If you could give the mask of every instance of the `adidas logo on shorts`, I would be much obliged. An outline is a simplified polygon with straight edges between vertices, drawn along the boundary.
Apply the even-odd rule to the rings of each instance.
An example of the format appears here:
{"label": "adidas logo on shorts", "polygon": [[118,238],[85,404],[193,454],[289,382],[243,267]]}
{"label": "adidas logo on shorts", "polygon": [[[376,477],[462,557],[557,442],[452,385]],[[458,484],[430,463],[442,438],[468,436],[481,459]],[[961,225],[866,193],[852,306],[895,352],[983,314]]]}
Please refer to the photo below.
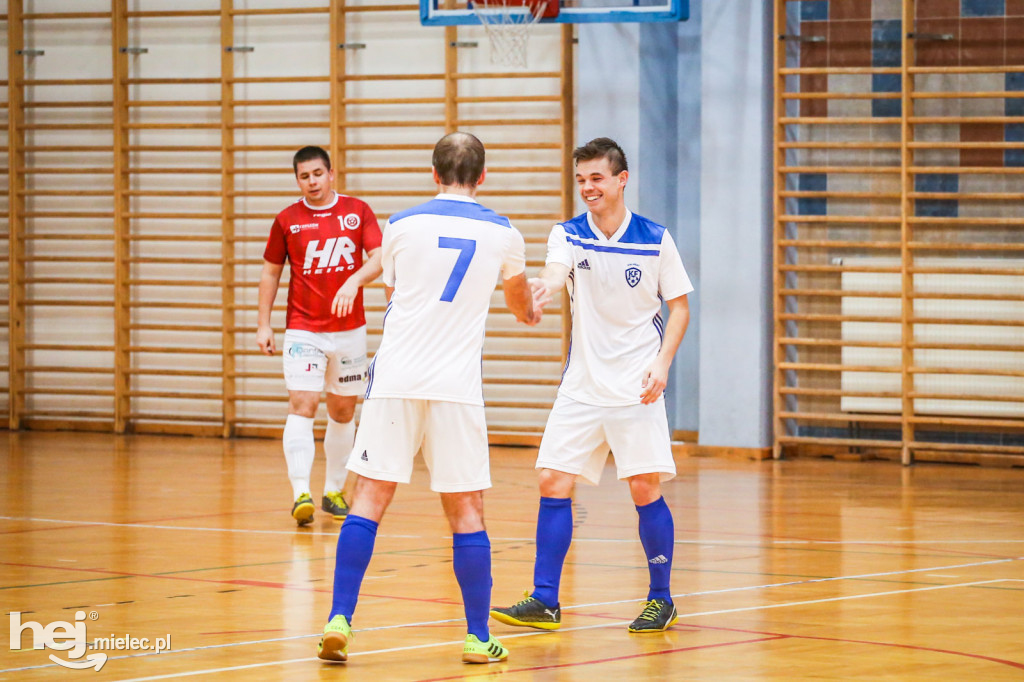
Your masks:
{"label": "adidas logo on shorts", "polygon": [[659,555],[649,560],[649,564],[664,564],[668,563],[667,558],[663,555]]}
{"label": "adidas logo on shorts", "polygon": [[360,458],[363,461],[368,461],[368,457],[367,452],[368,451],[364,450]]}
{"label": "adidas logo on shorts", "polygon": [[591,270],[588,259],[584,259],[577,264],[577,269],[582,270]]}

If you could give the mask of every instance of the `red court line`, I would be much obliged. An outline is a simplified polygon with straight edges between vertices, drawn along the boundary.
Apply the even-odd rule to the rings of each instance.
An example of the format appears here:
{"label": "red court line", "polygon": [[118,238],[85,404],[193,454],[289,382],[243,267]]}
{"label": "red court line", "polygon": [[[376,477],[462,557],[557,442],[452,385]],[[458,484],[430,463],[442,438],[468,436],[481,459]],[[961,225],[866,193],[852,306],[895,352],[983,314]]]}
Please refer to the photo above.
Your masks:
{"label": "red court line", "polygon": [[[689,623],[679,623],[674,629],[679,632],[699,630],[709,630],[747,634],[762,635],[767,639],[749,641],[767,641],[771,639],[786,638],[881,646],[957,656],[983,660],[1024,670],[1024,663],[1002,659],[981,654],[916,645],[820,636],[803,635],[737,628],[709,626]],[[620,616],[601,613],[585,613],[575,612],[571,615],[602,619],[623,620]],[[598,663],[620,659],[614,658],[578,663],[582,664],[592,662]],[[670,653],[687,649],[676,649],[658,653]],[[523,670],[536,670],[548,668],[531,668]],[[518,668],[507,672],[521,672]],[[708,648],[706,647],[691,647],[695,648]]]}
{"label": "red court line", "polygon": [[[885,642],[881,642],[828,637],[792,634],[788,634],[784,637],[796,639],[814,640],[882,646],[946,654],[971,658],[993,662],[1024,670],[1024,663],[1006,660],[979,654],[914,645]],[[689,624],[688,627],[703,629],[765,635],[781,634],[754,630],[709,626],[705,626]]]}
{"label": "red court line", "polygon": [[[207,579],[169,575],[123,572],[104,569],[97,569],[56,566],[38,565],[10,562],[0,562],[0,565],[28,568],[34,568],[76,572],[93,573],[118,576],[174,580],[212,584],[235,585],[310,592],[317,592],[330,594],[334,591],[330,589],[301,587],[278,582],[247,580],[240,579],[228,580]],[[445,599],[431,599],[363,593],[359,593],[361,598],[366,597],[441,604],[457,605],[462,602]],[[12,586],[15,590],[18,586]]]}
{"label": "red court line", "polygon": [[207,632],[200,632],[199,635],[220,635],[243,634],[265,633],[276,632],[286,632],[286,630],[280,629],[265,629],[263,630],[247,630],[229,631]]}
{"label": "red court line", "polygon": [[[678,648],[614,657],[558,664],[520,668],[510,668],[498,674],[507,674],[557,669],[614,662],[646,657],[678,653],[683,652],[771,641],[781,639],[788,639],[788,635],[775,635],[753,639]],[[464,679],[466,675],[457,675],[448,677],[434,678],[427,678],[418,682],[440,682],[445,680]]]}

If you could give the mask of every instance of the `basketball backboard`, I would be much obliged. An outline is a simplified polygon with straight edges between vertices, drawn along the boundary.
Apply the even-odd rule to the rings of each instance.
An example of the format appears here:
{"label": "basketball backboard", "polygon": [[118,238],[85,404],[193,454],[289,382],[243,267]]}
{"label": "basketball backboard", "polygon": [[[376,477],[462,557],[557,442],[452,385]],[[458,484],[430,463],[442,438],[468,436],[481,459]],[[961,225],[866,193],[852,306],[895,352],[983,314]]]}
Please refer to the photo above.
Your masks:
{"label": "basketball backboard", "polygon": [[[689,0],[558,0],[558,16],[544,16],[539,19],[539,23],[606,23],[683,21],[689,18]],[[443,0],[420,0],[421,24],[429,26],[458,25],[480,25],[480,20],[471,7],[472,0],[457,0],[454,4]],[[509,4],[523,4],[523,0],[513,0]],[[453,5],[451,9],[442,8],[446,4]]]}

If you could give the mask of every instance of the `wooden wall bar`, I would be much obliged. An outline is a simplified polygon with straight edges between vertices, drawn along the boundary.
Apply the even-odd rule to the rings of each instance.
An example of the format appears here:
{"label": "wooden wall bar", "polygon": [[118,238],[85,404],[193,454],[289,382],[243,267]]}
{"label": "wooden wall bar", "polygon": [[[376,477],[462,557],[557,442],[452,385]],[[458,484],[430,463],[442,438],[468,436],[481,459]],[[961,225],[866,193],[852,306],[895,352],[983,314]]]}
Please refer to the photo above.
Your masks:
{"label": "wooden wall bar", "polygon": [[1018,7],[998,4],[961,11],[960,3],[866,2],[846,11],[832,3],[800,3],[777,0],[775,88],[775,454],[837,454],[898,459],[907,465],[918,459],[1024,465],[1024,219],[1024,44]]}
{"label": "wooden wall bar", "polygon": [[[3,117],[2,135],[3,177],[7,190],[4,197],[0,198],[1,205],[0,212],[4,216],[7,227],[0,236],[0,242],[6,252],[2,264],[3,272],[0,278],[0,370],[0,385],[3,389],[0,395],[0,408],[11,414],[13,377],[16,367],[11,361],[15,354],[13,319],[16,308],[12,299],[14,288],[9,285],[14,269],[20,265],[15,262],[12,246],[16,241],[10,238],[16,229],[15,216],[15,205],[23,201],[21,175],[9,172],[14,160],[20,158],[23,143],[13,144],[15,140],[20,140],[21,105],[10,106],[11,102],[20,103],[20,89],[11,77],[23,77],[23,58],[17,53],[22,47],[21,22],[17,14],[11,22],[4,0],[1,29],[7,37],[7,51],[2,55],[4,59],[3,105],[0,113]],[[14,8],[17,13],[20,6]]]}
{"label": "wooden wall bar", "polygon": [[[15,1],[5,17],[8,38],[7,129],[10,305],[3,321],[8,335],[5,370],[10,428],[79,429],[212,435],[271,435],[279,433],[287,407],[279,356],[267,358],[255,350],[256,293],[263,248],[274,214],[298,196],[290,166],[292,152],[304,144],[320,144],[332,152],[338,191],[366,199],[380,219],[431,196],[430,149],[443,132],[460,128],[478,134],[488,147],[488,178],[480,199],[511,218],[526,236],[530,270],[541,267],[550,224],[572,214],[574,196],[565,164],[574,143],[572,112],[572,27],[538,27],[528,69],[493,69],[485,35],[477,26],[427,30],[418,24],[418,5],[381,2],[360,5],[313,0],[300,7],[268,0],[237,8],[233,0],[209,0],[185,10],[170,0],[146,3],[142,10],[124,0],[87,0],[26,15]],[[486,396],[493,439],[500,442],[535,442],[558,384],[566,332],[558,305],[537,329],[515,324],[498,291],[495,295],[484,359]],[[383,289],[377,282],[365,292],[371,351],[377,346],[384,309]],[[272,316],[280,347],[283,336],[286,276]],[[80,54],[99,42],[109,44],[110,63]],[[27,38],[43,55],[18,54]],[[61,45],[59,31],[73,34]]]}

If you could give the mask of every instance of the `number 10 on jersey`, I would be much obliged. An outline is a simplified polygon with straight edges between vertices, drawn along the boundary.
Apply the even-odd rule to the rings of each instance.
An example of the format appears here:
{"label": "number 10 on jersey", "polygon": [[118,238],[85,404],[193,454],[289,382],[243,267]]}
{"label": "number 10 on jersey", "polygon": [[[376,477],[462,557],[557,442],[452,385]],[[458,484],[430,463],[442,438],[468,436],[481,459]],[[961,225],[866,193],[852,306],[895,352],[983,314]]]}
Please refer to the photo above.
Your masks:
{"label": "number 10 on jersey", "polygon": [[449,278],[440,298],[441,301],[452,302],[463,280],[476,249],[476,241],[462,238],[438,237],[438,244],[439,248],[459,250],[459,254]]}

